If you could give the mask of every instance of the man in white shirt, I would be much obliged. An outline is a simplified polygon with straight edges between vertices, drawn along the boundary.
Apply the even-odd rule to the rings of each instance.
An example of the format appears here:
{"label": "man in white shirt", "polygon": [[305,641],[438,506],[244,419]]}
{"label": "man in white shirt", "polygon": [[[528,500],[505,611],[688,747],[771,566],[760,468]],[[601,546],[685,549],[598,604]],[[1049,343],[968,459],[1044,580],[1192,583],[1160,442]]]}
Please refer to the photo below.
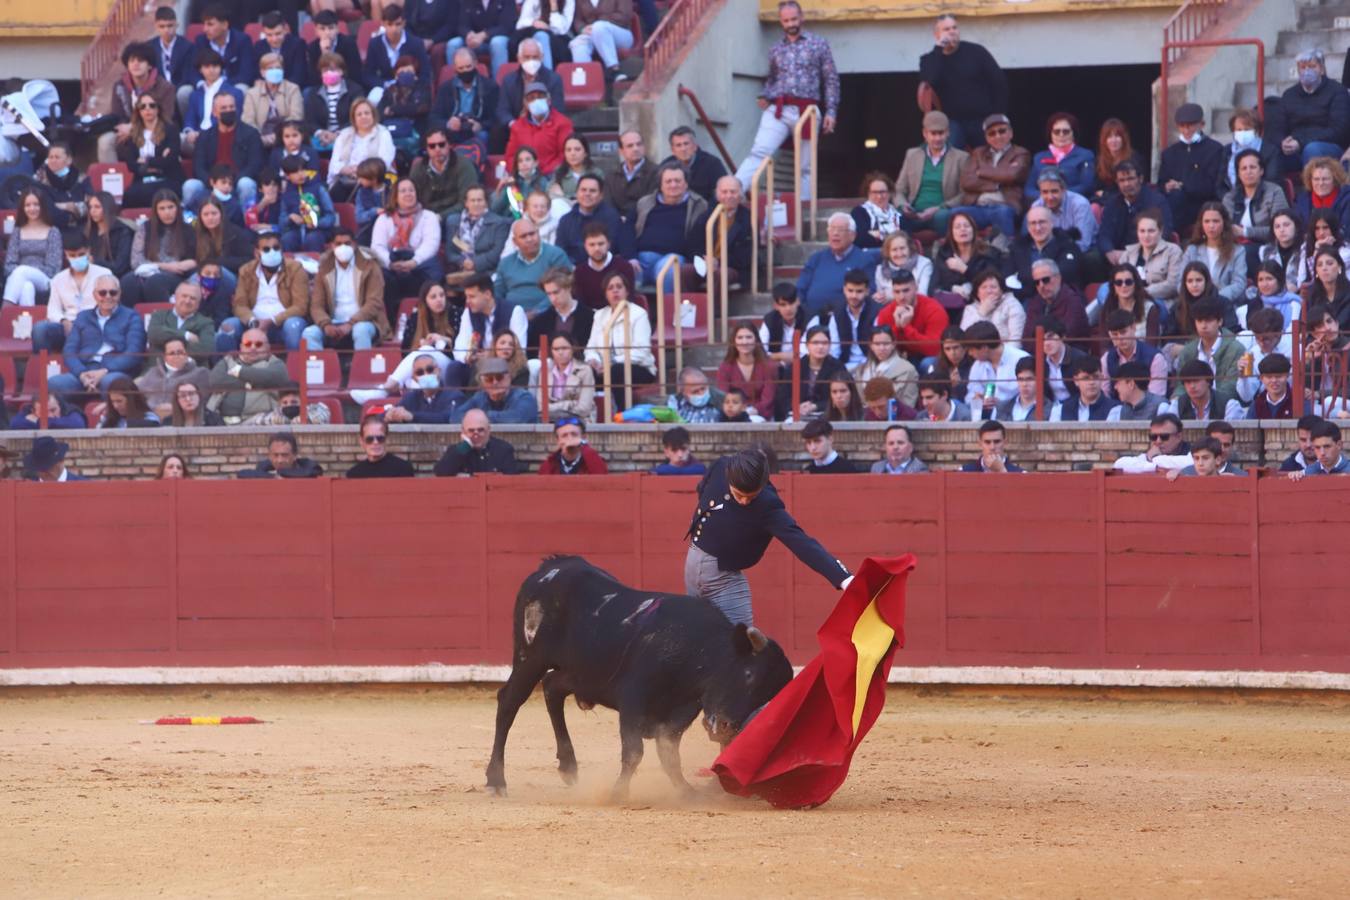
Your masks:
{"label": "man in white shirt", "polygon": [[974,420],[985,418],[984,412],[993,413],[999,403],[1011,400],[1017,396],[1016,368],[1017,362],[1029,355],[1014,344],[1003,342],[997,328],[992,322],[981,321],[973,324],[965,331],[965,339],[973,361],[968,377],[968,391],[966,401]]}
{"label": "man in white shirt", "polygon": [[107,268],[93,264],[86,235],[78,228],[66,232],[62,239],[67,266],[51,278],[46,320],[33,324],[32,343],[35,352],[45,349],[53,353],[61,350],[79,312],[95,306],[94,286],[100,277],[113,275]]}
{"label": "man in white shirt", "polygon": [[1150,420],[1148,449],[1142,454],[1118,458],[1112,466],[1117,470],[1131,474],[1150,473],[1160,470],[1178,470],[1192,464],[1189,445],[1181,438],[1182,422],[1175,414],[1163,412]]}
{"label": "man in white shirt", "polygon": [[487,354],[496,335],[507,329],[514,333],[521,347],[527,346],[528,332],[528,321],[524,310],[518,306],[495,297],[493,277],[485,273],[479,273],[465,283],[465,307],[455,339],[453,354],[456,360],[470,366],[475,364],[480,356]]}
{"label": "man in white shirt", "polygon": [[318,350],[328,346],[364,350],[372,348],[377,339],[391,335],[383,300],[385,282],[381,268],[369,250],[358,248],[351,230],[340,227],[335,230],[331,247],[320,259],[308,314],[313,323],[303,330],[303,339],[310,350]]}

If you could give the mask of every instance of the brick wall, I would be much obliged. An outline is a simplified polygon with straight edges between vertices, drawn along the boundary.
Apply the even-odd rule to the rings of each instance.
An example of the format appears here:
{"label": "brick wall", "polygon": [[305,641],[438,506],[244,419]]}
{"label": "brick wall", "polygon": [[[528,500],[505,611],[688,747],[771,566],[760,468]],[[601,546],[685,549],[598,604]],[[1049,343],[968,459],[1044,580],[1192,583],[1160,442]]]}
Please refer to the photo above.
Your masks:
{"label": "brick wall", "polygon": [[[68,460],[77,472],[95,478],[126,479],[152,477],[163,453],[184,452],[196,477],[223,477],[255,463],[264,453],[269,429],[163,428],[143,431],[106,433],[90,430],[55,432],[57,438],[72,444]],[[1040,423],[1008,427],[1008,457],[1030,471],[1052,472],[1107,467],[1121,455],[1141,453],[1147,444],[1146,424],[1102,424],[1091,427],[1058,423]],[[771,445],[786,468],[806,461],[798,427],[765,424],[698,426],[690,428],[695,456],[707,460],[758,441]],[[592,427],[588,438],[615,471],[644,470],[661,461],[660,425],[610,425]],[[923,424],[912,427],[918,456],[936,469],[954,469],[976,455],[976,429],[968,426]],[[303,455],[317,460],[329,474],[340,474],[360,457],[355,426],[309,426],[295,429]],[[1279,426],[1237,422],[1239,454],[1245,465],[1276,465],[1297,446],[1293,423]],[[409,458],[426,475],[447,446],[458,439],[457,427],[397,426],[391,432],[391,451]],[[883,427],[878,423],[836,425],[834,447],[856,461],[872,462],[880,457]],[[494,434],[513,443],[521,459],[534,469],[553,446],[551,429],[543,426],[507,426],[494,429]],[[3,441],[16,456],[10,465],[17,470],[19,457],[28,450],[32,436],[12,434]],[[1188,428],[1187,438],[1202,436],[1203,428]]]}

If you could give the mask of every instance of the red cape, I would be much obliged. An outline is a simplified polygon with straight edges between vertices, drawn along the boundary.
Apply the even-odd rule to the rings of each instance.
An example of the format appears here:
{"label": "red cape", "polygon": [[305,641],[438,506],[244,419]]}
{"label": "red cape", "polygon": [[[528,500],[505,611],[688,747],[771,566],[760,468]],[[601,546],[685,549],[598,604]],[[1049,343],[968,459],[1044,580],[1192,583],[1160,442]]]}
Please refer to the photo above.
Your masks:
{"label": "red cape", "polygon": [[825,803],[845,780],[853,753],[884,707],[885,688],[895,651],[903,645],[905,581],[917,562],[908,554],[891,559],[867,558],[818,632],[821,652],[761,710],[717,758],[712,767],[727,792],[742,796],[760,796],[779,809],[809,807]]}

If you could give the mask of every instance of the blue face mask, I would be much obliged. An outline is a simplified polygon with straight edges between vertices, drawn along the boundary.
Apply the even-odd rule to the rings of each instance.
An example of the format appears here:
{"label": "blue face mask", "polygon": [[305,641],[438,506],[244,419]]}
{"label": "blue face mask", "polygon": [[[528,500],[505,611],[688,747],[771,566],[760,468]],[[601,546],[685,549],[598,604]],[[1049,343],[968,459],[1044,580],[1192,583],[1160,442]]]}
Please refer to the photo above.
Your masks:
{"label": "blue face mask", "polygon": [[203,276],[199,278],[199,284],[203,291],[208,294],[214,291],[219,284],[219,278]]}
{"label": "blue face mask", "polygon": [[70,170],[70,166],[66,166],[58,170],[53,170],[53,175],[59,178],[65,178],[69,174]]}
{"label": "blue face mask", "polygon": [[704,392],[687,398],[690,405],[699,408],[707,406],[711,396],[710,392],[706,391]]}
{"label": "blue face mask", "polygon": [[397,74],[396,81],[400,86],[411,86],[415,81],[415,76],[413,73],[404,71]]}
{"label": "blue face mask", "polygon": [[271,68],[263,72],[263,77],[266,82],[272,85],[280,85],[284,79],[284,70],[276,68]]}
{"label": "blue face mask", "polygon": [[227,202],[232,198],[232,193],[228,192],[222,192],[217,189],[212,189],[213,196],[222,203]]}
{"label": "blue face mask", "polygon": [[527,105],[528,110],[531,115],[536,118],[544,118],[548,113],[549,109],[549,105],[547,100],[543,98],[537,98],[530,101]]}
{"label": "blue face mask", "polygon": [[82,273],[87,271],[90,263],[90,259],[88,253],[83,255],[69,259],[70,268],[75,272]]}
{"label": "blue face mask", "polygon": [[263,266],[270,268],[276,268],[281,265],[283,256],[281,250],[277,248],[274,248],[263,251],[260,255],[260,260]]}
{"label": "blue face mask", "polygon": [[439,378],[436,372],[417,376],[416,381],[419,388],[426,390],[434,390],[439,387]]}

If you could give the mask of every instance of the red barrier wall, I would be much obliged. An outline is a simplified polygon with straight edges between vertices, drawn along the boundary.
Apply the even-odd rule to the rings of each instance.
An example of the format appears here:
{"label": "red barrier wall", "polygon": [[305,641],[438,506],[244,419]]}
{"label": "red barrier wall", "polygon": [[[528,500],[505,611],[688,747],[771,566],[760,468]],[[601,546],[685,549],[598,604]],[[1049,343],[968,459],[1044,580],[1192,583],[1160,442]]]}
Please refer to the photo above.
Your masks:
{"label": "red barrier wall", "polygon": [[[581,553],[629,584],[679,592],[694,479],[620,475],[598,478],[502,478],[354,481],[77,483],[60,486],[0,482],[0,667],[318,664],[505,664],[510,656],[509,620],[516,589],[546,553]],[[1344,576],[1346,523],[1350,521],[1350,479],[1326,478],[1295,484],[1276,478],[1189,480],[1108,477],[1101,472],[1000,477],[951,473],[896,478],[779,476],[775,482],[803,526],[852,567],[865,555],[917,554],[901,666],[956,665],[1350,671],[1350,595]],[[750,576],[758,621],[801,663],[815,653],[815,632],[837,593],[776,543]]]}

